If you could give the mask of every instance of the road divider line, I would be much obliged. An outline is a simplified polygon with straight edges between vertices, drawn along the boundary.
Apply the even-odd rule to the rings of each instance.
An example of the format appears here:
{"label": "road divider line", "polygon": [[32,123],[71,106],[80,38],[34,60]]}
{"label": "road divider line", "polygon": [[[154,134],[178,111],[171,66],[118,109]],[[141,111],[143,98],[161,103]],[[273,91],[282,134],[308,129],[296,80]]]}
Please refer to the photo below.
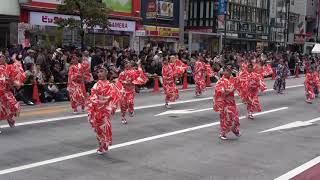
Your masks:
{"label": "road divider line", "polygon": [[269,132],[285,130],[295,128],[310,126],[317,122],[318,121],[320,121],[320,117],[310,120],[306,121],[297,121],[293,122],[283,125],[273,128],[259,132],[260,133],[265,133]]}
{"label": "road divider line", "polygon": [[[36,120],[20,123],[16,123],[16,127],[30,125],[37,124],[54,122],[59,121],[72,119],[79,118],[87,117],[87,114],[78,114],[80,115],[75,115],[60,117],[46,119]],[[206,98],[201,98],[186,100],[179,101],[171,103],[171,105],[184,104],[186,103],[199,102],[213,99],[213,97],[208,97]],[[148,108],[163,107],[164,105],[164,103],[158,104],[148,105],[135,107],[135,110],[148,109]],[[286,87],[286,89],[290,89],[299,87],[303,87],[305,85],[301,84],[303,85],[298,85],[290,86]],[[9,125],[4,125],[0,127],[3,128],[9,128]],[[267,89],[265,92],[275,91],[273,89]],[[119,113],[121,111],[119,110],[115,111]],[[238,96],[237,94],[236,96]]]}
{"label": "road divider line", "polygon": [[304,164],[294,169],[279,177],[273,180],[288,180],[295,177],[296,176],[300,174],[314,166],[318,164],[319,162],[320,164],[320,156],[319,156],[315,158],[308,162],[307,162]]}
{"label": "road divider line", "polygon": [[[90,150],[83,152],[74,154],[60,157],[43,161],[38,162],[20,166],[2,170],[0,170],[0,175],[2,175],[16,172],[46,165],[64,161],[81,157],[93,154],[97,151],[95,150]],[[201,129],[219,125],[221,123],[219,122],[213,122],[215,123],[211,123],[193,127],[175,131],[158,135],[153,136],[140,139],[127,142],[111,146],[108,148],[111,150],[119,148],[137,144],[142,143],[167,137],[176,135]],[[270,113],[285,110],[289,108],[287,107],[282,107],[280,108],[274,109],[254,114],[255,115],[257,116]],[[240,119],[242,119],[246,118],[246,116],[241,116]]]}
{"label": "road divider line", "polygon": [[[194,110],[196,109],[192,109],[176,110],[171,110],[163,112],[159,114],[153,115],[156,116],[160,116],[172,114],[189,114],[201,112],[208,111],[210,110],[213,111],[213,107],[209,108],[201,109]],[[237,105],[241,105],[244,103],[239,103],[235,105],[239,106]]]}

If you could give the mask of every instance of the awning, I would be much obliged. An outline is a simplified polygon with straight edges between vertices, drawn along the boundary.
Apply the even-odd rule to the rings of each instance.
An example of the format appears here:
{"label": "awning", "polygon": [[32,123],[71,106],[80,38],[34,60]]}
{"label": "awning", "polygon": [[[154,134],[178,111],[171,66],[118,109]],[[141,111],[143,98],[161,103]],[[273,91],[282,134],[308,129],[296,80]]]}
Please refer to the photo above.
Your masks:
{"label": "awning", "polygon": [[315,44],[315,45],[312,50],[311,52],[314,54],[320,54],[320,44]]}

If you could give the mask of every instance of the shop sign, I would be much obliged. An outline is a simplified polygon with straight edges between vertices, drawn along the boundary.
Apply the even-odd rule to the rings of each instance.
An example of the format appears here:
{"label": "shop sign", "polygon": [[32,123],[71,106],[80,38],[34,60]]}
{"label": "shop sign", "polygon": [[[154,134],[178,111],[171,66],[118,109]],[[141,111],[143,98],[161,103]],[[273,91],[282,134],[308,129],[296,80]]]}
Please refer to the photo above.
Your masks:
{"label": "shop sign", "polygon": [[146,35],[148,36],[152,36],[167,37],[179,37],[179,28],[162,27],[150,26],[145,26],[146,31]]}
{"label": "shop sign", "polygon": [[[59,25],[55,24],[56,20],[61,19],[67,19],[72,18],[77,20],[81,20],[79,16],[74,16],[58,14],[49,13],[31,12],[30,13],[30,23],[31,25],[50,26],[57,26]],[[110,23],[110,30],[117,31],[134,32],[135,30],[135,21],[130,21],[118,20],[110,19],[108,20]],[[100,28],[96,27],[98,28],[96,29],[102,29]]]}
{"label": "shop sign", "polygon": [[226,33],[226,36],[231,37],[238,38],[238,34],[230,33]]}
{"label": "shop sign", "polygon": [[136,30],[136,36],[138,37],[142,37],[146,36],[146,31],[144,30]]}
{"label": "shop sign", "polygon": [[294,37],[294,42],[297,44],[304,44],[305,42],[305,35],[303,34],[295,34]]}
{"label": "shop sign", "polygon": [[174,12],[173,7],[174,3],[172,2],[170,2],[162,0],[158,0],[158,14],[160,18],[173,18],[173,10]]}
{"label": "shop sign", "polygon": [[136,22],[134,21],[129,21],[119,20],[109,19],[110,25],[110,29],[114,31],[119,31],[134,32],[135,30]]}
{"label": "shop sign", "polygon": [[30,24],[32,25],[49,26],[57,26],[59,25],[55,24],[56,20],[61,19],[66,19],[73,18],[77,20],[80,20],[80,17],[78,16],[74,16],[58,14],[49,13],[31,12],[30,13]]}
{"label": "shop sign", "polygon": [[245,37],[250,39],[254,39],[255,37],[255,35],[251,34],[246,34]]}
{"label": "shop sign", "polygon": [[156,18],[157,14],[157,7],[156,0],[149,0],[147,5],[146,18]]}
{"label": "shop sign", "polygon": [[32,2],[39,2],[43,3],[56,4],[63,4],[64,2],[64,0],[32,0]]}

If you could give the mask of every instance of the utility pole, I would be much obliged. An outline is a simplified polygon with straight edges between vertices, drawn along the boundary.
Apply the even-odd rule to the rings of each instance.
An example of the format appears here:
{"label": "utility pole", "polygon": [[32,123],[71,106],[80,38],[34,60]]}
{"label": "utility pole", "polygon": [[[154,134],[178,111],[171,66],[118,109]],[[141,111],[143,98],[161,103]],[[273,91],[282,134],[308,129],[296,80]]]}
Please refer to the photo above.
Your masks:
{"label": "utility pole", "polygon": [[185,20],[185,9],[186,5],[185,0],[180,0],[179,3],[180,7],[179,5],[180,9],[179,7],[179,30],[180,28],[179,37],[179,44],[182,45],[184,44],[184,36]]}
{"label": "utility pole", "polygon": [[224,41],[223,46],[224,50],[226,46],[227,32],[227,12],[228,12],[227,8],[228,4],[227,3],[229,2],[225,1],[225,5],[224,18],[224,39],[223,43]]}

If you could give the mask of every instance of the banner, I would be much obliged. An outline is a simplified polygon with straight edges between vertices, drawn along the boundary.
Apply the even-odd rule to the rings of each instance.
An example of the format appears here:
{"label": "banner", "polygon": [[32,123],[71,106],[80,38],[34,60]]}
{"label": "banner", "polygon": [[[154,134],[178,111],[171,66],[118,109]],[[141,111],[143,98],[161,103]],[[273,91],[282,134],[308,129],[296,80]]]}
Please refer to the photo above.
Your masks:
{"label": "banner", "polygon": [[112,9],[113,11],[118,12],[128,13],[132,13],[132,0],[103,0],[103,2],[105,2],[107,6],[108,7]]}
{"label": "banner", "polygon": [[218,15],[218,29],[220,30],[225,28],[225,16],[223,15]]}
{"label": "banner", "polygon": [[224,15],[226,10],[226,1],[224,0],[219,0],[218,9],[218,15]]}

